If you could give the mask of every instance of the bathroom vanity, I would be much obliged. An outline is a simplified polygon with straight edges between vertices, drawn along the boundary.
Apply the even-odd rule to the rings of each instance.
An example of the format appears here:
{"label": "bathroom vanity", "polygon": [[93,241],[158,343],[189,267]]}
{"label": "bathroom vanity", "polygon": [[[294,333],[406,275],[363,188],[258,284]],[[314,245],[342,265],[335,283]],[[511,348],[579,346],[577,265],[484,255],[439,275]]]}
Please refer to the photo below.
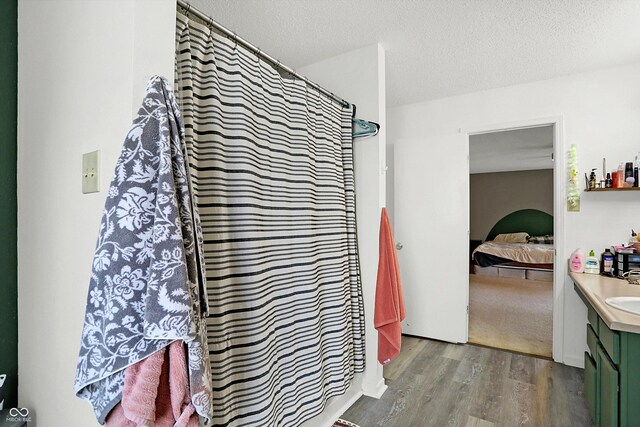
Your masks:
{"label": "bathroom vanity", "polygon": [[587,339],[588,351],[585,352],[584,393],[596,426],[622,426],[626,427],[637,426],[640,421],[640,315],[615,308],[606,303],[606,298],[625,297],[640,297],[640,286],[629,284],[623,280],[588,274],[570,273],[576,291],[584,302],[588,310]]}

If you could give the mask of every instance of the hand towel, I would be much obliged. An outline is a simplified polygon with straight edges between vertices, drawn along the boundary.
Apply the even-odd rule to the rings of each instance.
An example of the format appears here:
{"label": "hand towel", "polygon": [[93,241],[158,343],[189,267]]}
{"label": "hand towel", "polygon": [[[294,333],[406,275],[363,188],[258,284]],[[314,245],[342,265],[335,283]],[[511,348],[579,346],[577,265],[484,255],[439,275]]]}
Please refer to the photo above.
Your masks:
{"label": "hand towel", "polygon": [[198,413],[210,421],[213,413],[209,355],[206,343],[205,317],[207,313],[201,228],[188,173],[183,121],[176,100],[166,80],[154,75],[147,85],[147,93],[123,145],[108,192],[94,256],[74,388],[77,395],[90,402],[99,422],[104,423],[105,417],[122,398],[125,369],[150,356],[177,340],[184,340],[188,345],[190,397]]}
{"label": "hand towel", "polygon": [[199,423],[197,415],[190,399],[186,354],[183,341],[176,340],[167,348],[163,348],[145,359],[125,369],[125,376],[122,400],[111,412],[106,419],[105,426],[110,427],[145,427],[149,426],[160,427],[198,427]]}
{"label": "hand towel", "polygon": [[378,360],[381,364],[386,365],[399,355],[401,347],[401,322],[405,317],[405,312],[399,268],[396,250],[389,219],[385,207],[381,213],[379,244],[379,257],[375,298],[374,325],[378,332]]}

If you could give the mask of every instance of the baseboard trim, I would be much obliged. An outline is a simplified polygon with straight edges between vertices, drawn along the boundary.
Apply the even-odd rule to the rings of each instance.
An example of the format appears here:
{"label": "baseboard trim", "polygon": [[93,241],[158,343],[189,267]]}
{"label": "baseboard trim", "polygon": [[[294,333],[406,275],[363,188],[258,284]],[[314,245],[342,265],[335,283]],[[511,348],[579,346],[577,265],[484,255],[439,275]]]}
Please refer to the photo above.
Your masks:
{"label": "baseboard trim", "polygon": [[340,417],[343,414],[363,395],[363,391],[358,391],[347,401],[340,407],[334,413],[329,420],[322,424],[320,427],[332,427],[334,424]]}
{"label": "baseboard trim", "polygon": [[370,397],[377,398],[375,399],[380,399],[387,389],[388,388],[385,382],[384,378],[381,378],[377,384],[372,389],[368,388],[366,388],[363,392],[364,395]]}
{"label": "baseboard trim", "polygon": [[582,357],[570,356],[565,355],[563,363],[566,365],[583,369],[584,367],[584,358]]}

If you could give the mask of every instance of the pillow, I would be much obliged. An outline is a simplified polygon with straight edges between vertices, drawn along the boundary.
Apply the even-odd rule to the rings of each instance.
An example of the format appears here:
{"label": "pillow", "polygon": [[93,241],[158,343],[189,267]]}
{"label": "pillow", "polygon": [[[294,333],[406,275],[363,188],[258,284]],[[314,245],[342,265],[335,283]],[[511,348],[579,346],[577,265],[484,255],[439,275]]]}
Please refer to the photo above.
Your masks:
{"label": "pillow", "polygon": [[553,244],[554,242],[553,235],[545,235],[541,236],[530,236],[528,240],[528,243],[537,244]]}
{"label": "pillow", "polygon": [[495,242],[508,243],[527,243],[529,237],[528,233],[524,232],[519,232],[515,233],[498,234],[494,239]]}

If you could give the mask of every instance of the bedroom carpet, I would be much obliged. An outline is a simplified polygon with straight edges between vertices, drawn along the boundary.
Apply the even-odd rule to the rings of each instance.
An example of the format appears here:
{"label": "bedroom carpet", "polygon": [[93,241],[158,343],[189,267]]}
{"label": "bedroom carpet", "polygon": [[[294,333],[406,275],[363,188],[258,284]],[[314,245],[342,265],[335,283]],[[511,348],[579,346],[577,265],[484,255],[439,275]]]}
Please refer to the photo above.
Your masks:
{"label": "bedroom carpet", "polygon": [[477,344],[545,357],[552,357],[552,308],[553,282],[495,277],[479,276],[471,273],[469,296],[469,342]]}

